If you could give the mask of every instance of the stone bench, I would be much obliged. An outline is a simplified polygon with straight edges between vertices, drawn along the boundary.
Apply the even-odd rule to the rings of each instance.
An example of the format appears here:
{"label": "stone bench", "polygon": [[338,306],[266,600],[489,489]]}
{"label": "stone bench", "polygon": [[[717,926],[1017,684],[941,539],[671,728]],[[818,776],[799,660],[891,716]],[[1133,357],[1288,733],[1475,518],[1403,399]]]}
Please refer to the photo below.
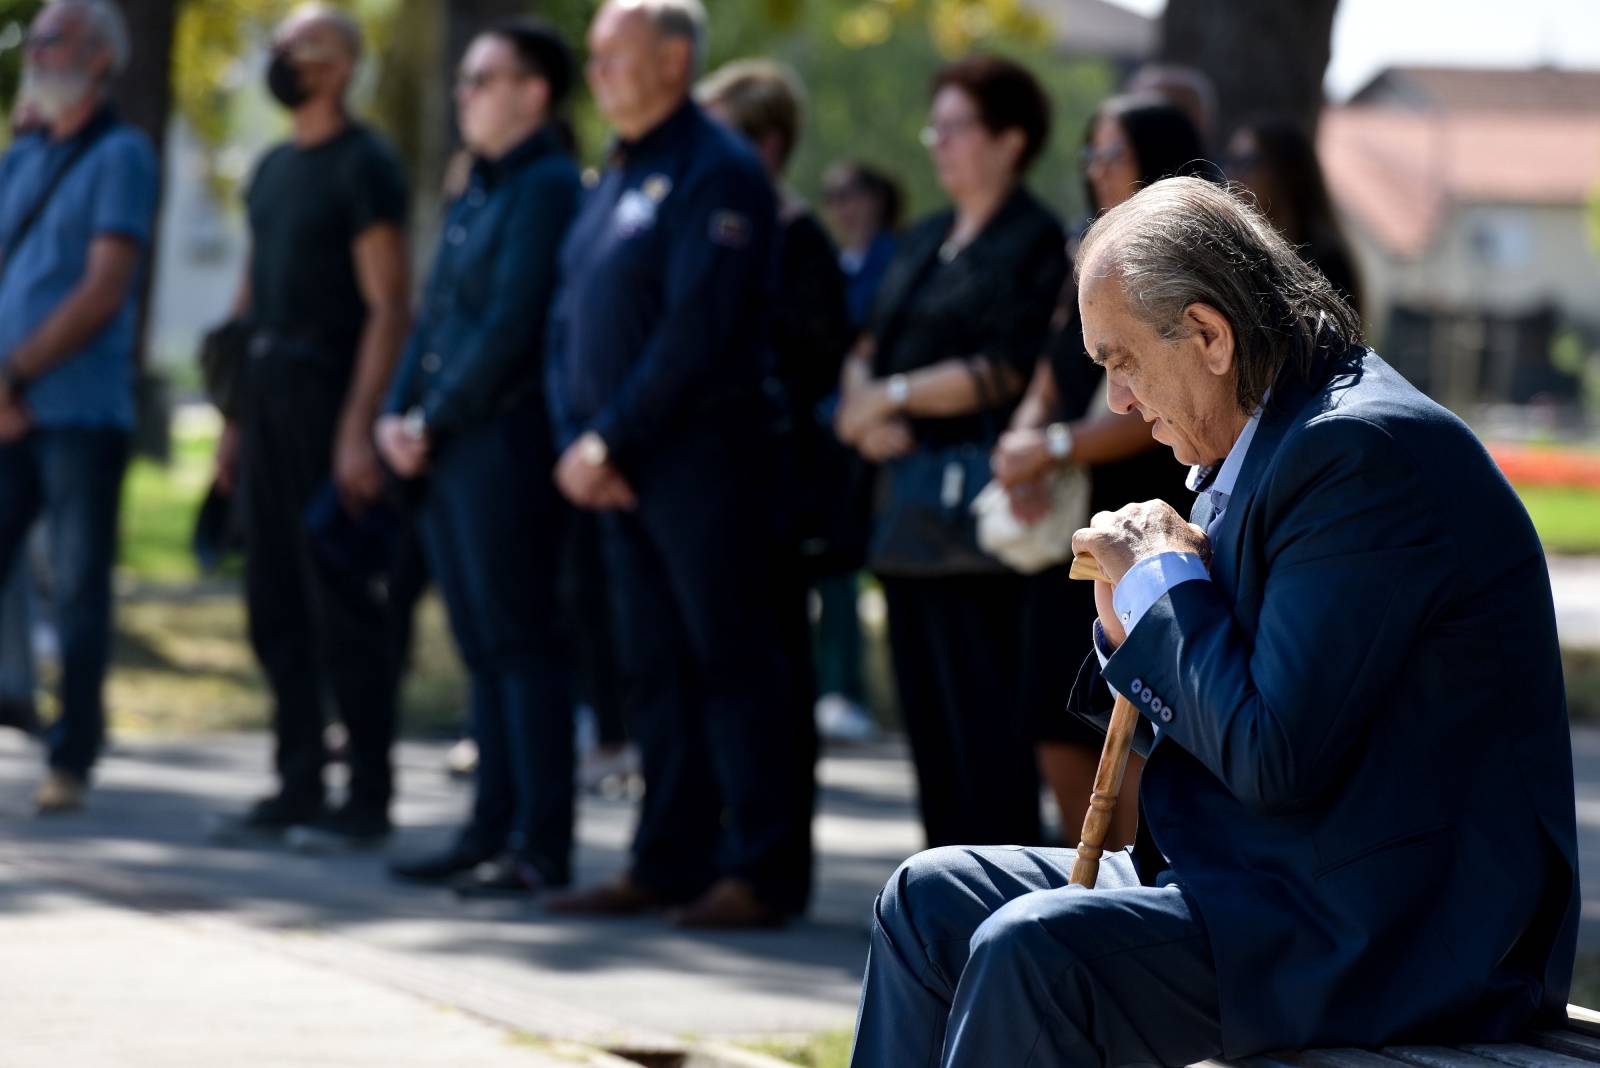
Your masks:
{"label": "stone bench", "polygon": [[1581,1068],[1585,1065],[1600,1065],[1600,1013],[1570,1005],[1567,1026],[1529,1032],[1519,1042],[1500,1044],[1466,1044],[1443,1046],[1397,1046],[1375,1050],[1340,1048],[1274,1053],[1229,1061],[1206,1061],[1194,1068]]}

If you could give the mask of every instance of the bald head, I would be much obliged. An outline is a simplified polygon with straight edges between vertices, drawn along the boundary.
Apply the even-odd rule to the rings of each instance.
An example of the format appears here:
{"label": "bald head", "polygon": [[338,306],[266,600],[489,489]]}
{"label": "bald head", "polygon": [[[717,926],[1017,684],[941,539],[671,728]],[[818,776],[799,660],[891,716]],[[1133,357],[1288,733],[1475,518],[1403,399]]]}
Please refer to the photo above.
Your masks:
{"label": "bald head", "polygon": [[338,55],[352,67],[359,61],[363,47],[362,34],[359,26],[349,14],[327,3],[314,2],[297,5],[279,26],[274,36],[275,43],[280,47],[295,47],[314,48]]}
{"label": "bald head", "polygon": [[589,54],[587,77],[599,108],[624,139],[640,136],[666,117],[687,97],[705,48],[705,14],[698,0],[608,0],[595,15],[588,34]]}
{"label": "bald head", "polygon": [[295,7],[278,27],[273,37],[276,65],[292,67],[292,72],[280,76],[279,90],[286,79],[292,88],[287,96],[275,89],[281,100],[292,108],[320,100],[342,100],[352,79],[362,51],[362,36],[358,24],[344,11],[325,3],[307,3]]}

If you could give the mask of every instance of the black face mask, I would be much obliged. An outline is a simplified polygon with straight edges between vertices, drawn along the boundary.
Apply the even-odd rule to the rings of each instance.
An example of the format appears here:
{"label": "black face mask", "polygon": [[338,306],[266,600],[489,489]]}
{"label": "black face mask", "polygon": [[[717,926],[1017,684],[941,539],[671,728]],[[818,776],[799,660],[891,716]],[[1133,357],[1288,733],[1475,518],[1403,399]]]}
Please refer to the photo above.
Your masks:
{"label": "black face mask", "polygon": [[281,105],[290,110],[296,109],[308,99],[309,95],[304,86],[303,77],[300,71],[283,52],[275,52],[272,57],[266,72],[266,84],[269,92]]}

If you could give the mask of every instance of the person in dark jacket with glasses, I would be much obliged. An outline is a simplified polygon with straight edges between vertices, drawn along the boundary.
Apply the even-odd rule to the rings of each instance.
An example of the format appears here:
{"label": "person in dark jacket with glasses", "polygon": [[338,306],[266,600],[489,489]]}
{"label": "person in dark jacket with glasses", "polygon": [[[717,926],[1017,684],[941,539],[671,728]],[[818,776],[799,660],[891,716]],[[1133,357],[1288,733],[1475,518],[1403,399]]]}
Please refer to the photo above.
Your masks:
{"label": "person in dark jacket with glasses", "polygon": [[458,647],[471,675],[472,724],[478,751],[476,800],[468,824],[445,852],[393,865],[396,877],[427,883],[457,879],[462,892],[530,893],[569,883],[573,811],[573,721],[567,672],[558,645],[556,582],[567,509],[547,474],[556,459],[542,392],[545,323],[556,280],[557,253],[577,208],[581,182],[555,114],[572,84],[574,66],[564,41],[541,23],[519,19],[480,34],[465,54],[456,90],[459,126],[475,160],[465,189],[450,206],[421,311],[376,431],[382,455],[396,474],[422,483],[421,532],[429,563],[445,598]]}

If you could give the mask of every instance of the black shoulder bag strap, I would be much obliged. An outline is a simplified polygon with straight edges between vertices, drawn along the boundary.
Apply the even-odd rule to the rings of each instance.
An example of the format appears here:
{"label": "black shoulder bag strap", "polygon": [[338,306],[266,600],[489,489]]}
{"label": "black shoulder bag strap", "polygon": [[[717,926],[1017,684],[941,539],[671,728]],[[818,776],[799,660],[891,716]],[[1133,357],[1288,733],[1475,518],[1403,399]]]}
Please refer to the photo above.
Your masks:
{"label": "black shoulder bag strap", "polygon": [[115,124],[115,117],[108,108],[97,113],[85,128],[76,135],[75,142],[61,163],[46,181],[34,203],[6,239],[0,253],[0,280],[2,280],[17,251],[26,237],[39,220],[62,181],[99,138]]}

